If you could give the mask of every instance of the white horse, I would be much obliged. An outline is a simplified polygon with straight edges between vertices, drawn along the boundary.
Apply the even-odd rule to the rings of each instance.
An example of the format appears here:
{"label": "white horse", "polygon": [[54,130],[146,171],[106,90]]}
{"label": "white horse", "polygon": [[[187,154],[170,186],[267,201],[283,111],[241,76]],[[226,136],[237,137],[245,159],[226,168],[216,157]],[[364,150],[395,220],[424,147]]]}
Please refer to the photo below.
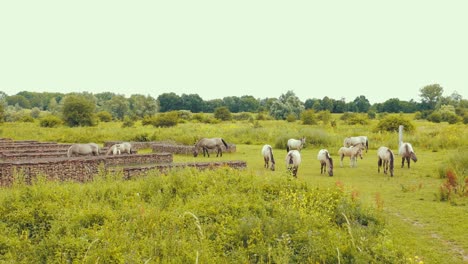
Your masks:
{"label": "white horse", "polygon": [[269,162],[271,162],[271,166],[270,168],[273,172],[275,169],[275,161],[274,159],[272,147],[269,145],[267,144],[263,146],[262,150],[262,154],[265,162],[264,167],[267,168],[269,167]]}
{"label": "white horse", "polygon": [[67,152],[67,157],[71,157],[75,155],[77,156],[84,155],[89,155],[98,156],[99,154],[99,146],[95,143],[86,143],[82,144],[74,144],[70,146]]}
{"label": "white horse", "polygon": [[307,138],[303,137],[299,140],[290,138],[287,143],[287,152],[289,152],[291,150],[296,150],[300,151],[303,147],[305,143],[306,139]]}
{"label": "white horse", "polygon": [[110,147],[109,148],[106,153],[106,155],[110,155],[112,153],[114,155],[120,155],[121,153],[121,145],[119,144],[115,144]]}
{"label": "white horse", "polygon": [[413,149],[411,144],[406,142],[401,142],[399,149],[399,154],[402,158],[402,169],[404,166],[405,159],[407,162],[407,167],[410,168],[410,159],[411,159],[415,162],[417,162],[417,158],[415,153]]}
{"label": "white horse", "polygon": [[367,136],[357,136],[355,137],[348,137],[344,139],[343,146],[346,147],[354,146],[358,144],[362,144],[364,147],[365,145],[366,153],[368,152],[368,140]]}
{"label": "white horse", "polygon": [[195,145],[193,154],[195,158],[197,156],[200,148],[202,148],[203,154],[203,156],[205,156],[205,152],[209,158],[209,154],[208,149],[217,149],[217,157],[220,156],[222,157],[222,151],[221,147],[223,144],[227,150],[228,146],[224,139],[220,138],[201,138]]}
{"label": "white horse", "polygon": [[349,147],[341,147],[338,152],[338,154],[340,157],[340,164],[342,168],[343,166],[343,159],[345,156],[349,156],[350,158],[350,167],[356,167],[357,165],[357,159],[358,155],[362,160],[362,150],[365,148],[360,144],[357,145]]}
{"label": "white horse", "polygon": [[111,153],[114,155],[119,155],[123,153],[131,154],[135,152],[136,151],[132,150],[132,146],[131,143],[127,142],[123,142],[121,143],[115,144],[110,147],[106,153],[106,155],[110,155]]}
{"label": "white horse", "polygon": [[301,155],[299,151],[297,150],[290,150],[286,156],[286,164],[287,170],[291,172],[293,176],[297,178],[297,174],[298,168],[301,162]]}
{"label": "white horse", "polygon": [[333,160],[330,155],[327,149],[321,149],[318,153],[317,158],[320,162],[321,166],[321,174],[327,172],[327,166],[328,168],[328,172],[329,176],[333,176]]}
{"label": "white horse", "polygon": [[390,171],[390,175],[393,177],[394,167],[394,154],[388,147],[382,146],[378,149],[377,153],[378,159],[378,173],[380,173],[380,169],[383,165],[383,168],[384,174],[387,174],[387,171]]}

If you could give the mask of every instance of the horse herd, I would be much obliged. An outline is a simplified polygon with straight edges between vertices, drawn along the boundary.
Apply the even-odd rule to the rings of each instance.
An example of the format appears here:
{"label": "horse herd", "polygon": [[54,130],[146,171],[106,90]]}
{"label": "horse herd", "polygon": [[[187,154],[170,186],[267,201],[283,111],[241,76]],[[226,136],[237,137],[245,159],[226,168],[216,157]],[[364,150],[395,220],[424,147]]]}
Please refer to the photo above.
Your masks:
{"label": "horse herd", "polygon": [[[362,159],[362,151],[364,150],[368,151],[369,142],[367,136],[358,136],[356,137],[348,137],[344,139],[343,146],[338,150],[338,154],[340,157],[340,164],[343,168],[343,161],[344,157],[350,157],[350,167],[356,167],[358,157]],[[289,139],[287,143],[286,167],[288,171],[290,171],[294,177],[297,177],[298,168],[301,162],[301,156],[300,151],[303,147],[305,143],[305,137],[298,139]],[[391,149],[382,145],[377,151],[378,163],[378,173],[382,167],[385,174],[389,173],[393,178],[394,166],[394,155]],[[328,149],[320,149],[317,156],[317,159],[320,163],[320,173],[323,174],[327,172],[329,176],[333,176],[333,160]],[[410,160],[417,161],[417,158],[411,144],[407,142],[400,142],[399,150],[399,154],[402,158],[402,164],[401,166],[403,169],[405,161],[407,162],[407,167],[410,168]],[[275,171],[275,161],[273,155],[273,151],[271,146],[267,144],[262,147],[262,153],[264,160],[264,167]]]}
{"label": "horse herd", "polygon": [[[87,155],[99,156],[100,152],[98,144],[94,143],[77,143],[79,144],[74,144],[70,146],[67,152],[67,157]],[[107,150],[106,155],[119,155],[124,153],[131,154],[136,152],[132,147],[131,143],[127,142],[118,143],[113,145]]]}
{"label": "horse herd", "polygon": [[[343,161],[344,157],[350,157],[350,167],[356,167],[358,157],[362,159],[362,150],[368,151],[369,142],[367,136],[357,136],[344,138],[343,145],[338,151],[341,167],[343,167]],[[295,177],[297,177],[297,173],[301,160],[301,150],[305,144],[307,138],[303,137],[300,139],[288,139],[286,148],[287,154],[285,160],[287,169]],[[229,146],[223,138],[201,138],[195,145],[193,151],[193,156],[197,157],[200,150],[209,157],[209,149],[216,149],[217,153],[217,157],[222,155],[222,145],[228,150]],[[389,173],[393,177],[394,167],[394,154],[392,150],[382,145],[377,151],[378,163],[378,173],[382,167],[385,174]],[[94,143],[88,143],[86,144],[74,144],[68,149],[67,156],[71,157],[75,155],[99,155],[99,146]],[[329,176],[333,176],[333,160],[328,149],[320,149],[316,158],[320,163],[321,167],[320,174],[328,173]],[[399,147],[399,154],[402,158],[402,162],[401,166],[403,169],[405,161],[407,162],[407,167],[410,168],[410,160],[417,161],[417,158],[411,144],[407,142],[400,142]],[[123,142],[112,145],[107,151],[105,155],[119,155],[123,153],[131,154],[135,153],[130,142]],[[273,154],[273,149],[270,145],[265,144],[261,151],[264,161],[264,167],[275,171],[275,160]]]}

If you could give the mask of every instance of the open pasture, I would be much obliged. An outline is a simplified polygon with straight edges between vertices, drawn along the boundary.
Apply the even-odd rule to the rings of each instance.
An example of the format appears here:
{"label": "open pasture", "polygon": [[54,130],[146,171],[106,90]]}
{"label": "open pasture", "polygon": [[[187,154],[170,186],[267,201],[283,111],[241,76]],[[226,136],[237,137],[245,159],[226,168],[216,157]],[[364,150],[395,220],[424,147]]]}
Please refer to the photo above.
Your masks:
{"label": "open pasture", "polygon": [[[321,175],[317,154],[320,148],[308,146],[301,151],[302,162],[295,180],[308,183],[319,188],[325,188],[341,184],[349,194],[369,206],[383,212],[386,218],[389,235],[393,237],[410,251],[412,255],[422,257],[425,263],[465,263],[468,259],[468,241],[467,237],[468,223],[468,205],[466,200],[460,205],[451,205],[447,202],[441,202],[436,199],[440,187],[444,180],[439,178],[438,171],[438,166],[444,163],[449,155],[454,155],[458,150],[446,150],[435,152],[424,150],[418,150],[418,161],[409,170],[407,167],[401,168],[401,158],[395,154],[395,169],[394,176],[386,175],[382,172],[378,173],[376,149],[369,149],[368,153],[363,153],[363,160],[359,159],[355,168],[349,168],[349,158],[344,160],[344,166],[340,168],[338,160],[337,149],[329,148],[334,162],[334,176]],[[273,177],[278,174],[284,177],[289,177],[284,160],[286,153],[285,149],[273,149],[276,162],[276,170],[272,171],[264,168],[260,145],[237,145],[237,152],[224,155],[221,160],[241,159],[247,161],[247,167],[260,177]],[[183,155],[174,155],[174,162],[212,160],[212,158],[201,159]]]}
{"label": "open pasture", "polygon": [[[208,157],[188,155],[174,155],[174,162],[193,162],[223,160],[243,160],[247,162],[246,175],[255,175],[266,180],[279,177],[289,178],[293,181],[306,183],[319,188],[327,188],[331,186],[341,186],[353,199],[357,199],[365,205],[383,213],[387,224],[385,234],[406,249],[408,255],[415,256],[427,263],[466,263],[468,259],[468,203],[466,197],[451,201],[440,201],[440,188],[447,180],[440,177],[449,168],[456,169],[459,178],[466,177],[466,165],[468,134],[466,125],[435,124],[424,121],[414,121],[417,130],[411,134],[404,134],[404,141],[411,142],[418,157],[417,163],[412,163],[410,169],[401,167],[401,158],[398,154],[398,133],[372,131],[377,120],[372,120],[369,125],[348,126],[338,121],[336,127],[319,125],[309,126],[281,121],[225,122],[215,125],[186,122],[172,128],[156,128],[138,125],[136,127],[120,129],[120,123],[105,123],[93,128],[38,128],[37,124],[7,123],[0,128],[0,136],[23,140],[55,141],[63,143],[84,142],[93,141],[99,143],[113,140],[138,141],[137,138],[146,138],[150,140],[171,140],[190,145],[194,144],[200,137],[223,137],[227,142],[236,144],[237,152],[227,153],[221,157]],[[369,137],[369,152],[363,153],[364,159],[358,159],[356,168],[349,168],[349,159],[345,158],[343,168],[339,164],[338,149],[342,146],[344,137],[365,134]],[[287,138],[298,138],[307,137],[305,146],[301,151],[302,161],[295,180],[287,174],[285,161]],[[377,171],[377,149],[382,145],[391,148],[395,154],[395,169],[393,177]],[[320,164],[316,156],[321,148],[327,148],[334,159],[334,176],[320,175]],[[261,149],[264,144],[271,144],[276,162],[276,171],[265,169]],[[456,168],[448,164],[451,157],[461,157],[461,164]]]}

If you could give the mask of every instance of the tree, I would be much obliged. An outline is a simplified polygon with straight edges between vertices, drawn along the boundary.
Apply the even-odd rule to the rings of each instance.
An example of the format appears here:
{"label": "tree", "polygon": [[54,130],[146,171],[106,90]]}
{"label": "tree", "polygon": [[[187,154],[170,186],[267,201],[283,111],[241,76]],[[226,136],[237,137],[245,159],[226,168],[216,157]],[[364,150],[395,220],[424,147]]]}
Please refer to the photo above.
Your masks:
{"label": "tree", "polygon": [[66,97],[63,101],[62,113],[62,117],[64,121],[67,125],[71,127],[82,126],[91,126],[95,125],[95,121],[94,112],[96,107],[95,102],[89,100],[88,96],[73,94]]}
{"label": "tree", "polygon": [[192,112],[193,113],[197,113],[203,111],[204,107],[204,102],[202,98],[197,94],[192,94],[186,95],[188,94],[182,94],[181,98],[182,104],[180,109],[177,110],[188,110]]}
{"label": "tree", "polygon": [[214,112],[216,108],[224,106],[223,100],[221,99],[215,99],[207,101],[206,100],[204,107],[203,112],[213,113]]}
{"label": "tree", "polygon": [[160,108],[160,112],[166,112],[176,110],[180,110],[182,106],[182,101],[181,97],[176,94],[172,92],[170,93],[164,93],[158,96],[157,100],[158,100]]}
{"label": "tree", "polygon": [[393,98],[389,99],[382,104],[382,112],[393,113],[397,113],[401,111],[400,104],[400,100],[397,98]]}
{"label": "tree", "polygon": [[259,101],[252,96],[243,95],[245,96],[241,96],[239,103],[239,112],[257,112],[259,108]]}
{"label": "tree", "polygon": [[442,97],[443,89],[439,84],[431,84],[433,85],[428,85],[420,89],[420,93],[421,101],[427,106],[429,110],[434,110],[437,103],[441,98]]}
{"label": "tree", "polygon": [[354,102],[353,100],[354,107],[355,105],[355,110],[358,112],[364,113],[368,111],[370,107],[370,104],[368,100],[365,96],[361,95],[361,96],[355,98]]}
{"label": "tree", "polygon": [[109,100],[104,103],[103,108],[104,109],[111,113],[114,118],[118,120],[123,120],[124,116],[128,113],[129,109],[129,104],[126,98],[122,95],[115,95]]}
{"label": "tree", "polygon": [[138,95],[140,94],[135,94],[130,96],[129,101],[128,99],[129,103],[130,110],[134,116],[141,118],[143,118],[147,116],[151,116],[157,113],[158,111],[159,106],[158,105],[158,101],[154,98],[148,95],[149,96]]}
{"label": "tree", "polygon": [[224,105],[230,110],[230,112],[234,113],[238,113],[239,111],[239,106],[240,98],[235,96],[229,96],[223,98]]}
{"label": "tree", "polygon": [[30,102],[24,96],[20,95],[12,95],[14,96],[9,96],[5,99],[9,106],[10,105],[14,106],[17,105],[22,108],[25,108],[30,109],[31,107]]}

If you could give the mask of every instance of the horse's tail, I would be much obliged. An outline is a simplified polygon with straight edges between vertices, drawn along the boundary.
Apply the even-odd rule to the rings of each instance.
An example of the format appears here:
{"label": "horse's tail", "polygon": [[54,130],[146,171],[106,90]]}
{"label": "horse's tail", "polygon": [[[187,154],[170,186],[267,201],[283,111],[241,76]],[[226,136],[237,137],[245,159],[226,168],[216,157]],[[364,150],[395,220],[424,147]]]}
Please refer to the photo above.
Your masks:
{"label": "horse's tail", "polygon": [[223,143],[227,150],[229,148],[228,144],[224,141],[225,140],[221,138],[222,143]]}
{"label": "horse's tail", "polygon": [[273,155],[273,151],[271,147],[268,147],[271,161],[274,165],[275,163],[275,161]]}
{"label": "horse's tail", "polygon": [[368,139],[366,136],[366,143],[365,141],[366,149],[366,153],[368,149]]}
{"label": "horse's tail", "polygon": [[116,146],[114,145],[113,145],[110,147],[109,148],[106,153],[105,155],[107,156],[108,155],[112,152],[114,147]]}
{"label": "horse's tail", "polygon": [[293,157],[292,153],[288,153],[287,156],[286,160],[287,166],[288,166],[294,163],[293,161]]}
{"label": "horse's tail", "polygon": [[392,170],[394,167],[394,157],[393,152],[389,149],[386,150],[389,152],[390,160],[390,169]]}
{"label": "horse's tail", "polygon": [[73,150],[71,149],[73,149],[73,145],[69,147],[67,151],[67,157],[71,157],[72,155]]}

